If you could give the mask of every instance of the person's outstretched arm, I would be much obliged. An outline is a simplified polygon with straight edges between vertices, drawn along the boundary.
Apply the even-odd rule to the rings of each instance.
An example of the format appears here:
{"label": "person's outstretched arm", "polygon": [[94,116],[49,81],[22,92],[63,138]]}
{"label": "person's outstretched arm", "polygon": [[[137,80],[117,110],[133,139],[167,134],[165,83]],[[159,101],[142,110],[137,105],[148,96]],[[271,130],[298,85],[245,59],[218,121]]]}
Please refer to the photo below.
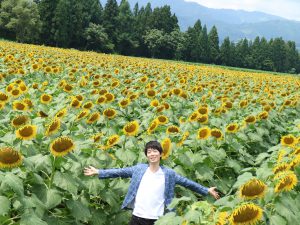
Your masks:
{"label": "person's outstretched arm", "polygon": [[100,179],[109,178],[114,178],[118,177],[127,178],[131,177],[133,173],[134,167],[119,168],[111,169],[96,169],[95,167],[91,166],[84,168],[84,175],[88,176],[92,176],[97,175]]}
{"label": "person's outstretched arm", "polygon": [[187,188],[200,194],[205,195],[209,194],[215,198],[215,199],[219,199],[220,198],[218,192],[214,189],[216,189],[216,187],[212,187],[208,188],[201,185],[195,182],[177,174],[176,172],[175,174],[175,183]]}

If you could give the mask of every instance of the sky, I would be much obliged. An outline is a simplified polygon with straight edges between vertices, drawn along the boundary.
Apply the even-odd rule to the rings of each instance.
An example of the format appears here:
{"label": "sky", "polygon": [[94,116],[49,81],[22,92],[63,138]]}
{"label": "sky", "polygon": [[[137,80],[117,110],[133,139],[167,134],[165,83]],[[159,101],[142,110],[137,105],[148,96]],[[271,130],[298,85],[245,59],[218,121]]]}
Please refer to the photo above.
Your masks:
{"label": "sky", "polygon": [[216,8],[221,9],[219,8],[234,9],[242,9],[248,11],[258,11],[263,12],[274,15],[280,16],[288,19],[300,21],[300,0],[186,0],[184,1],[196,2],[204,6],[211,8]]}

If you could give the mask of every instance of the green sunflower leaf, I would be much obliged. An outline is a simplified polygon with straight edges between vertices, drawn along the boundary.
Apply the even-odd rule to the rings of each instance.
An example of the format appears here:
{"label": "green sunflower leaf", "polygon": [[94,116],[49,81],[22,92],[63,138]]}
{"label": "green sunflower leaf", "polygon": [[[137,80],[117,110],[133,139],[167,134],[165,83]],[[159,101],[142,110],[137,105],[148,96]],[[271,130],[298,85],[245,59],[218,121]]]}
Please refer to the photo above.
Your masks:
{"label": "green sunflower leaf", "polygon": [[9,212],[10,208],[10,201],[7,197],[3,196],[0,196],[0,203],[1,201],[0,208],[0,214],[1,216],[5,215]]}
{"label": "green sunflower leaf", "polygon": [[83,204],[79,201],[69,200],[67,203],[67,207],[70,209],[72,216],[78,220],[87,221],[91,216],[90,212],[87,206]]}
{"label": "green sunflower leaf", "polygon": [[58,187],[62,188],[62,189],[70,192],[71,193],[76,195],[78,187],[77,189],[78,184],[74,178],[73,179],[72,174],[66,173],[56,172],[54,176],[53,183]]}

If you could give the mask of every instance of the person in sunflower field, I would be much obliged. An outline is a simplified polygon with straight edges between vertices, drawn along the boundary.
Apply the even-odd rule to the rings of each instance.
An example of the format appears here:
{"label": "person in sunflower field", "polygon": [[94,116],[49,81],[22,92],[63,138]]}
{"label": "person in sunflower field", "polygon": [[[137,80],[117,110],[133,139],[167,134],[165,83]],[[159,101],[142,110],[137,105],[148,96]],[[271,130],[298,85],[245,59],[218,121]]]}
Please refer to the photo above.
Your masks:
{"label": "person in sunflower field", "polygon": [[84,175],[89,176],[97,175],[100,179],[121,177],[124,178],[131,178],[130,186],[121,208],[124,209],[133,209],[132,217],[129,224],[132,225],[153,225],[157,219],[164,214],[164,208],[170,204],[174,196],[174,189],[176,184],[180,185],[202,195],[210,195],[219,200],[219,194],[216,190],[216,187],[212,187],[208,188],[201,185],[178,174],[173,170],[160,165],[160,162],[162,154],[162,149],[161,144],[157,141],[150,141],[145,146],[144,151],[148,161],[148,164],[138,164],[132,167],[109,169],[97,169],[91,166],[84,169]]}

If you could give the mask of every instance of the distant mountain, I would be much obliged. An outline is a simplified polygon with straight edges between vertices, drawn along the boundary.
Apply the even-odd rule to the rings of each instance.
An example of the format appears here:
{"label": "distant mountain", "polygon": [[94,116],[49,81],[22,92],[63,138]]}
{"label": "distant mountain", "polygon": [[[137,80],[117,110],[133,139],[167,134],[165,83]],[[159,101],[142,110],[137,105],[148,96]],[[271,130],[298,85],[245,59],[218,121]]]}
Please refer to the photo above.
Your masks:
{"label": "distant mountain", "polygon": [[[254,39],[257,36],[262,36],[268,39],[277,37],[281,37],[286,40],[291,40],[296,42],[298,48],[300,48],[300,22],[296,21],[288,20],[284,18],[260,12],[251,12],[242,10],[220,9],[212,9],[193,2],[187,2],[183,0],[128,0],[132,8],[138,1],[139,7],[144,6],[150,1],[152,8],[167,5],[171,6],[171,10],[177,16],[181,30],[185,31],[189,26],[193,26],[197,19],[201,20],[202,25],[207,24],[208,31],[214,24],[217,27],[221,41],[228,35],[232,41],[237,41],[242,38]],[[101,0],[103,6],[107,0]]]}

